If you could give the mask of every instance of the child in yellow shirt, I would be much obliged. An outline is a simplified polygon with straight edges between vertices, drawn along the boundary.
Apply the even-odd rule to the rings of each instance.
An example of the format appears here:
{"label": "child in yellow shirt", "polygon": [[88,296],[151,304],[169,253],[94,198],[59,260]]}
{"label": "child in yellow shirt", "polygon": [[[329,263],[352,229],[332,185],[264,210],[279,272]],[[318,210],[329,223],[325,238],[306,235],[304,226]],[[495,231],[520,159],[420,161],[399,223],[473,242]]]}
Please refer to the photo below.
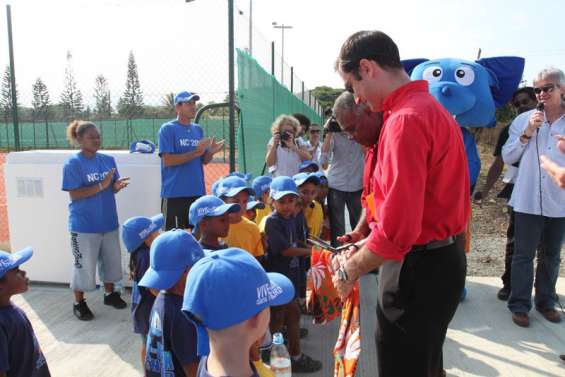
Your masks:
{"label": "child in yellow shirt", "polygon": [[324,218],[322,206],[315,200],[317,196],[320,183],[320,179],[316,175],[309,173],[299,173],[292,177],[297,186],[303,206],[304,216],[305,216],[309,234],[319,237],[321,235]]}
{"label": "child in yellow shirt", "polygon": [[259,176],[253,180],[252,184],[252,188],[255,193],[256,199],[264,204],[264,209],[256,209],[256,216],[254,221],[258,225],[260,225],[262,220],[269,215],[272,211],[271,207],[270,190],[270,185],[272,181],[272,178],[267,176]]}

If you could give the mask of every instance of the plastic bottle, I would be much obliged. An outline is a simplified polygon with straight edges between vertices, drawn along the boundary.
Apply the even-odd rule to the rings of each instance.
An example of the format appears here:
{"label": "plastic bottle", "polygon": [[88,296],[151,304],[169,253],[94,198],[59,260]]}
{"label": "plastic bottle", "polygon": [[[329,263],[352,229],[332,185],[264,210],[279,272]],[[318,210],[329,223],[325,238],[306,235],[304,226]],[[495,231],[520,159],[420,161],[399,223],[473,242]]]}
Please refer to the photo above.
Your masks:
{"label": "plastic bottle", "polygon": [[283,337],[281,333],[274,333],[273,336],[273,344],[271,350],[270,362],[270,366],[271,370],[276,377],[291,377],[292,373],[290,356],[285,346]]}

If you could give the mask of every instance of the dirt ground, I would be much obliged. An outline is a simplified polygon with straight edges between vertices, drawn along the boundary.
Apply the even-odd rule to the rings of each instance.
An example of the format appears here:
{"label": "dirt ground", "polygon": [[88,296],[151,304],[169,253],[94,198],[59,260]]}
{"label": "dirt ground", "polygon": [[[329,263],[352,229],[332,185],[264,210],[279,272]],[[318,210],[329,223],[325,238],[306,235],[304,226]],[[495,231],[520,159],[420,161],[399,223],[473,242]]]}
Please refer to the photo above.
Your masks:
{"label": "dirt ground", "polygon": [[[504,270],[504,257],[508,219],[506,204],[506,200],[502,199],[496,197],[504,185],[501,180],[499,180],[489,194],[488,198],[484,199],[480,205],[472,204],[473,215],[471,227],[472,229],[472,236],[471,251],[468,257],[468,276],[501,276]],[[492,152],[494,147],[484,144],[478,146],[482,164],[481,174],[477,186],[479,190],[483,187],[486,178],[486,174],[493,160]],[[560,276],[565,277],[564,261],[561,261]],[[565,252],[565,247],[561,252]]]}

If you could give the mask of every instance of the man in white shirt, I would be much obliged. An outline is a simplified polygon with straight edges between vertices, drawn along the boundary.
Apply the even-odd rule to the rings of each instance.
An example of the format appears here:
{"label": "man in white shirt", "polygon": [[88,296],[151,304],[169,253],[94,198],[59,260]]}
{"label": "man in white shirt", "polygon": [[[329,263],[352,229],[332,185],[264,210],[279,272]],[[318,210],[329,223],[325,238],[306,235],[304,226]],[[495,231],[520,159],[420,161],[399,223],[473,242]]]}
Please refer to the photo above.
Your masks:
{"label": "man in white shirt", "polygon": [[509,138],[502,150],[503,161],[507,164],[519,164],[518,173],[509,205],[513,207],[515,215],[515,248],[512,262],[511,291],[508,303],[514,323],[523,327],[529,326],[528,312],[531,308],[531,293],[534,279],[533,262],[537,246],[541,241],[544,246],[540,254],[536,272],[535,307],[550,322],[561,322],[560,313],[555,310],[555,286],[559,272],[560,254],[565,235],[565,190],[561,189],[541,167],[541,155],[545,155],[560,165],[565,165],[565,157],[555,146],[555,135],[565,134],[565,105],[562,100],[565,89],[565,75],[560,69],[548,68],[539,73],[534,81],[534,90],[538,100],[544,106],[519,115],[511,125]]}

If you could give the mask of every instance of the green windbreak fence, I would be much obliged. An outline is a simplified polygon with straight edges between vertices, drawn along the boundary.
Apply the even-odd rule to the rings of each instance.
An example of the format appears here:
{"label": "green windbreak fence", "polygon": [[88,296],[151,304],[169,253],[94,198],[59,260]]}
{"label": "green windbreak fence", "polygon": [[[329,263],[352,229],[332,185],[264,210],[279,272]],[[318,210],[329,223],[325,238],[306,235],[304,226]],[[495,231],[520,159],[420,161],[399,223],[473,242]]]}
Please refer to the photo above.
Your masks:
{"label": "green windbreak fence", "polygon": [[251,173],[256,176],[261,174],[265,162],[266,146],[271,136],[271,125],[277,116],[283,114],[302,113],[309,117],[313,123],[321,123],[321,117],[310,107],[276,80],[273,76],[265,71],[254,58],[247,53],[238,49],[237,54],[238,78],[237,98],[241,111],[238,133],[238,170]]}
{"label": "green windbreak fence", "polygon": [[[149,119],[114,120],[94,120],[101,132],[103,148],[118,149],[128,148],[132,141],[145,139],[150,140],[157,144],[157,133],[161,125],[170,119],[149,118]],[[22,149],[55,148],[69,148],[66,138],[66,129],[68,122],[19,122],[20,144]],[[199,122],[207,136],[213,136],[219,139],[227,139],[229,135],[228,119],[225,115],[216,117],[202,117]],[[0,149],[14,149],[13,123],[0,123]]]}

